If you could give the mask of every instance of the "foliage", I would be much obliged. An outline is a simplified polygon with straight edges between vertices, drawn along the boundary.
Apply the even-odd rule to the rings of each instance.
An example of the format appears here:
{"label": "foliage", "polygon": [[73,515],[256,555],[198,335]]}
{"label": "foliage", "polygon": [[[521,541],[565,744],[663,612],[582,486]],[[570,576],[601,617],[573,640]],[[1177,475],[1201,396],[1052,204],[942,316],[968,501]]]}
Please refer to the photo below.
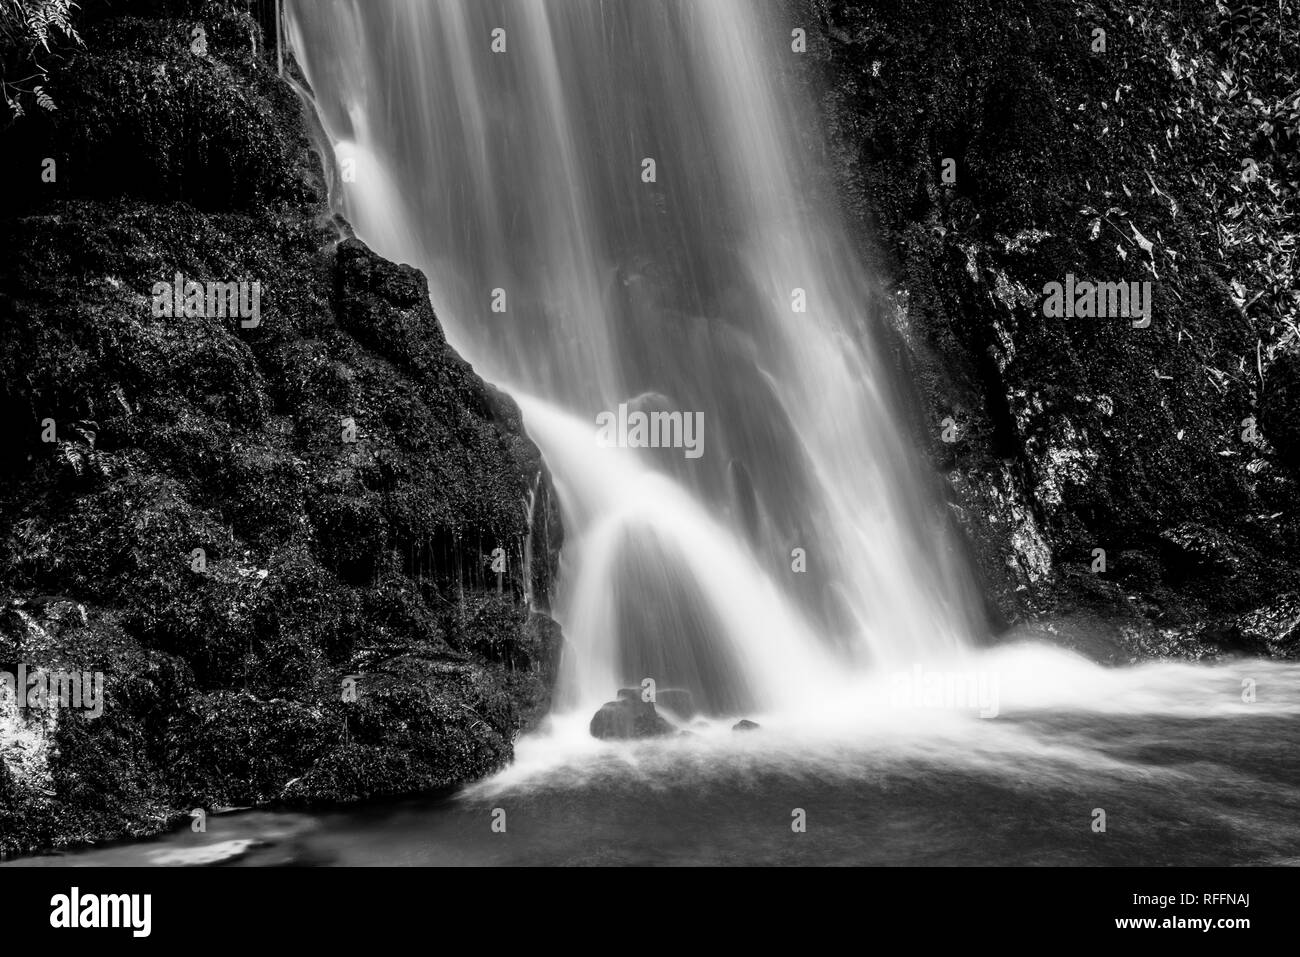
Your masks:
{"label": "foliage", "polygon": [[[54,111],[57,106],[43,84],[48,83],[48,72],[37,58],[54,55],[51,44],[63,40],[80,46],[81,40],[72,23],[72,14],[78,5],[72,0],[0,0],[0,55],[3,65],[0,75],[0,91],[13,118],[21,117],[25,112],[23,101],[30,98],[42,110]],[[15,77],[14,72],[22,73],[26,70],[34,71],[24,76]]]}
{"label": "foliage", "polygon": [[1300,252],[1296,245],[1300,227],[1300,4],[1287,0],[1230,6],[1218,0],[1202,29],[1191,23],[1170,29],[1168,68],[1179,81],[1180,101],[1166,106],[1163,116],[1176,136],[1179,124],[1191,120],[1204,126],[1210,159],[1195,178],[1221,216],[1216,224],[1221,255],[1230,266],[1234,302],[1247,314],[1259,333],[1256,372],[1300,337]]}

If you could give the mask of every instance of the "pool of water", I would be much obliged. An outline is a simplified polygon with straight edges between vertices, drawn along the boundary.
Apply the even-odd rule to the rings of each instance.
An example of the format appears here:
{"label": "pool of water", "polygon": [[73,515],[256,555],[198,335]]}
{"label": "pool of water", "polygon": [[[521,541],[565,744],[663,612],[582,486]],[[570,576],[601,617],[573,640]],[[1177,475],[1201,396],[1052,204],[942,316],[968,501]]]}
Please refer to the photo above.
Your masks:
{"label": "pool of water", "polygon": [[548,728],[519,742],[516,761],[499,775],[449,796],[392,802],[327,813],[261,811],[209,816],[204,834],[185,829],[151,840],[12,862],[13,866],[66,865],[691,865],[1243,865],[1300,863],[1300,665],[1247,659],[1217,664],[1159,663],[1110,670],[1050,649],[1024,647],[995,650],[966,663],[997,689],[996,713],[907,693],[905,678],[875,679],[804,714],[754,715],[759,731],[732,732],[733,719],[694,722],[691,735],[638,743],[594,741],[586,733],[587,714],[554,718]]}

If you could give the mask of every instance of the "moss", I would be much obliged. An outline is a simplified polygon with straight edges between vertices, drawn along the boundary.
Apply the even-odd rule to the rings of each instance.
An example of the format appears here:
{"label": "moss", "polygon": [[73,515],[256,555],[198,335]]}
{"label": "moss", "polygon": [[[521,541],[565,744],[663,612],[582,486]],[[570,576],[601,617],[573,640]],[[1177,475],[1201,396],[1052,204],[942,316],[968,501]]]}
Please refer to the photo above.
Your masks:
{"label": "moss", "polygon": [[1293,349],[1281,353],[1268,368],[1265,384],[1260,425],[1264,436],[1276,451],[1281,460],[1291,469],[1300,469],[1300,352]]}
{"label": "moss", "polygon": [[205,806],[254,804],[277,800],[285,784],[312,764],[328,744],[332,730],[321,708],[285,698],[264,699],[249,692],[233,690],[209,693],[190,701],[190,708],[175,717],[168,730],[169,771],[179,795],[189,798],[182,802]]}
{"label": "moss", "polygon": [[[59,112],[2,131],[5,161],[58,156],[59,178],[48,190],[23,190],[21,213],[0,220],[0,254],[9,264],[0,287],[0,411],[15,433],[0,464],[0,585],[9,615],[0,631],[0,660],[105,669],[108,691],[103,718],[68,715],[53,725],[54,757],[39,774],[0,760],[0,855],[156,831],[198,806],[360,798],[448,786],[488,773],[510,759],[514,736],[546,707],[560,638],[553,622],[523,606],[522,540],[536,531],[532,591],[544,607],[561,533],[550,490],[542,486],[533,529],[522,505],[544,471],[513,403],[483,383],[446,343],[420,273],[381,259],[323,215],[321,177],[308,145],[298,99],[268,68],[256,26],[233,4],[194,1],[171,7],[138,1],[87,10],[86,45],[58,75]],[[260,324],[246,328],[237,317],[155,317],[152,289],[178,273],[187,280],[260,282]],[[499,593],[484,561],[497,546],[514,556]],[[191,53],[187,40],[196,19],[206,26],[207,55]],[[343,702],[342,681],[356,675],[362,698]],[[96,156],[125,152],[135,163],[95,163]],[[45,420],[56,422],[57,442],[42,441]]]}
{"label": "moss", "polygon": [[[1234,302],[1234,264],[1206,225],[1228,219],[1235,171],[1224,169],[1209,104],[1187,108],[1188,75],[1171,68],[1171,49],[1195,48],[1206,63],[1214,63],[1219,14],[1158,4],[1046,3],[1035,0],[910,4],[831,2],[808,6],[824,34],[812,47],[825,82],[824,104],[849,209],[880,239],[871,257],[877,272],[892,278],[908,331],[890,344],[923,394],[912,421],[936,468],[945,474],[977,556],[995,623],[1014,622],[1080,600],[1118,609],[1123,596],[1095,593],[1073,571],[1088,572],[1093,548],[1106,548],[1115,574],[1150,583],[1161,614],[1195,627],[1203,618],[1257,603],[1290,586],[1297,539],[1281,504],[1295,494],[1294,479],[1267,465],[1264,448],[1240,441],[1241,420],[1256,414],[1258,350],[1268,329]],[[1154,295],[1153,323],[1143,330],[1120,320],[1048,319],[1041,313],[1042,288],[1068,274],[1096,281],[1151,281]],[[1224,557],[1215,575],[1189,576],[1161,537],[1189,524],[1208,529]],[[1030,576],[1023,543],[1041,539],[1053,560],[1044,574]],[[955,412],[964,438],[956,447],[938,443],[936,423]],[[1258,219],[1256,232],[1282,237],[1287,221]],[[955,160],[956,183],[941,181],[942,159]],[[1107,51],[1093,52],[1093,29],[1107,31]],[[1278,396],[1285,395],[1286,360],[1278,360]],[[1140,554],[1145,568],[1128,570],[1121,556]],[[1276,416],[1275,435],[1286,435],[1285,416]]]}
{"label": "moss", "polygon": [[[265,68],[260,52],[261,34],[247,14],[212,3],[190,20],[117,17],[84,28],[85,49],[74,52],[52,70],[48,86],[56,94],[59,110],[34,116],[9,131],[8,161],[17,176],[37,186],[45,157],[56,160],[57,177],[43,192],[60,197],[109,198],[126,195],[157,202],[184,200],[206,210],[317,206],[324,200],[324,181],[298,116],[302,107],[293,91]],[[192,32],[201,24],[205,32],[207,53],[193,53]]]}

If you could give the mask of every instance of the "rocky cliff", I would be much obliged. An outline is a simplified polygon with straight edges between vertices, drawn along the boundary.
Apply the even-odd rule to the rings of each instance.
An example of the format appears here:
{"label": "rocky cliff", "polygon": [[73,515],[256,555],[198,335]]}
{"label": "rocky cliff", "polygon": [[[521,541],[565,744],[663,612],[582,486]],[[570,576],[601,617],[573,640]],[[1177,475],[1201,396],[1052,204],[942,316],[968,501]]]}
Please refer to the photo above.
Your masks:
{"label": "rocky cliff", "polygon": [[103,674],[103,714],[73,707],[29,707],[0,692],[0,854],[158,831],[195,809],[270,802],[342,801],[445,787],[488,773],[509,759],[515,734],[545,711],[561,638],[546,610],[561,532],[548,475],[512,401],[483,382],[446,343],[419,271],[378,258],[326,210],[324,172],[310,145],[302,102],[276,72],[274,47],[242,3],[196,2],[86,4],[77,22],[85,47],[67,49],[45,85],[56,108],[31,110],[0,133],[8,204],[0,224],[0,398],[6,435],[0,454],[0,672]]}
{"label": "rocky cliff", "polygon": [[[1295,241],[1300,225],[1300,14],[1294,3],[1229,5],[1019,0],[894,3],[809,0],[795,5],[814,39],[810,46],[846,203],[867,237],[876,270],[890,281],[884,315],[901,375],[916,386],[911,425],[947,485],[950,507],[973,549],[995,631],[1038,631],[1110,662],[1167,654],[1194,657],[1231,652],[1300,656],[1297,556],[1300,539],[1295,445],[1300,287]],[[1151,283],[1153,309],[1146,328],[1125,317],[1048,316],[1046,289],[1069,278],[1096,283]]]}

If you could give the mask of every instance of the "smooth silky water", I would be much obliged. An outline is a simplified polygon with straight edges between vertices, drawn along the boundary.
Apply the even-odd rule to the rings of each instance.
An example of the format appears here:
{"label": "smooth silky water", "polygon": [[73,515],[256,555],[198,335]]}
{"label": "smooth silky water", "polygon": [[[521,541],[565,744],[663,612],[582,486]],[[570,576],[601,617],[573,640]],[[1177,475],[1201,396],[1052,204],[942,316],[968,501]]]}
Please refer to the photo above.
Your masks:
{"label": "smooth silky water", "polygon": [[[1105,668],[1058,649],[1019,643],[979,650],[974,596],[939,500],[909,448],[872,328],[879,296],[826,192],[825,151],[789,39],[798,22],[778,0],[289,0],[286,25],[337,167],[333,205],[379,254],[423,269],[448,340],[484,377],[514,395],[555,479],[567,532],[554,608],[567,642],[555,711],[542,729],[518,741],[516,761],[494,778],[446,796],[313,815],[261,812],[209,817],[208,830],[25,863],[456,864],[728,863],[959,864],[1237,864],[1300,861],[1300,666],[1253,660]],[[691,692],[706,716],[682,723],[691,734],[645,742],[597,742],[586,728],[598,705],[645,677]],[[703,414],[702,451],[599,447],[596,418],[619,407]],[[757,720],[760,731],[732,732],[739,717]],[[506,833],[491,830],[495,808],[505,810]],[[1094,832],[1095,808],[1106,811],[1106,833]],[[791,830],[797,808],[806,813],[806,832]],[[947,697],[933,688],[966,677]]]}
{"label": "smooth silky water", "polygon": [[[595,741],[580,729],[520,740],[517,761],[502,774],[459,793],[322,814],[259,812],[208,816],[206,834],[184,829],[155,840],[12,862],[15,866],[230,863],[236,866],[319,865],[840,864],[1227,865],[1300,863],[1300,776],[1297,760],[1298,667],[1250,660],[1212,666],[1163,662],[1107,671],[1057,649],[1021,645],[980,655],[979,665],[1000,676],[997,718],[980,718],[976,711],[891,707],[898,688],[892,680],[866,680],[849,706],[787,718],[760,716],[762,730],[738,735],[723,721],[712,722],[693,737],[629,745]],[[1095,807],[1108,812],[1105,834],[1090,830]],[[1256,702],[1241,701],[1242,677],[1255,679]],[[807,832],[791,831],[793,809],[806,810]],[[490,830],[496,807],[506,810],[506,833]]]}

